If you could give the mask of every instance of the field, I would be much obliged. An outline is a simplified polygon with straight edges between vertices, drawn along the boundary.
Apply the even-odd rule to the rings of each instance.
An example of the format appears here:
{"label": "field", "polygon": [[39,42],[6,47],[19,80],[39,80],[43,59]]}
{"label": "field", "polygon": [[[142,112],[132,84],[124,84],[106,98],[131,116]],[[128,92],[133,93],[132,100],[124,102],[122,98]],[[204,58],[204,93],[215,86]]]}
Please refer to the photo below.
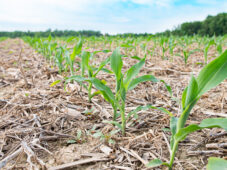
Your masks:
{"label": "field", "polygon": [[[227,37],[201,37],[197,36],[189,37],[141,37],[137,38],[105,37],[86,37],[54,38],[50,36],[46,38],[37,38],[25,37],[21,39],[0,39],[0,167],[4,169],[82,169],[150,169],[148,163],[156,169],[169,169],[161,161],[169,163],[169,168],[186,170],[193,169],[206,169],[209,157],[216,157],[227,159],[227,131],[226,123],[227,113],[227,83],[226,76]],[[201,87],[199,83],[200,71],[206,67],[204,80],[211,75],[210,69],[215,74],[199,94],[197,89]],[[193,127],[186,132],[185,126]],[[188,86],[186,93],[182,95],[183,91]],[[209,64],[212,60],[219,61]],[[184,135],[177,138],[181,132]],[[182,111],[186,116],[181,116]],[[171,134],[176,134],[174,139]],[[210,124],[207,120],[213,120]],[[192,110],[188,109],[187,104]]]}

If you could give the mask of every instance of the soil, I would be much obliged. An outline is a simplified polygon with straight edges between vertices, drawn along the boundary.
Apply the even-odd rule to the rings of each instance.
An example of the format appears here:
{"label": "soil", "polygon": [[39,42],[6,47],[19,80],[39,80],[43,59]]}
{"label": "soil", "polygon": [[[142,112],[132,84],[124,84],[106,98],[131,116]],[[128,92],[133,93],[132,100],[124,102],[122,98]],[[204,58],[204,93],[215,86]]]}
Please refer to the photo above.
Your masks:
{"label": "soil", "polygon": [[[4,166],[2,160],[8,159],[3,169],[60,169],[58,165],[63,165],[67,169],[122,169],[126,170],[133,169],[147,169],[144,164],[150,160],[157,158],[168,162],[170,153],[168,143],[170,139],[169,124],[169,116],[157,110],[140,111],[137,119],[133,117],[129,123],[128,121],[125,138],[119,133],[111,134],[117,129],[111,125],[103,122],[105,120],[111,120],[112,114],[111,106],[100,96],[93,97],[92,103],[88,103],[87,92],[76,83],[69,83],[64,90],[64,82],[51,87],[51,83],[57,80],[63,80],[64,74],[59,74],[57,69],[41,55],[20,39],[8,39],[0,43],[0,166]],[[183,90],[188,83],[191,74],[197,75],[203,66],[203,52],[197,52],[191,55],[187,64],[178,56],[174,56],[167,60],[161,60],[161,49],[157,49],[153,56],[147,58],[146,63],[140,74],[151,74],[171,85],[173,93],[172,98],[162,83],[154,83],[150,82],[142,83],[127,94],[126,113],[141,105],[151,104],[158,107],[164,107],[176,115],[180,114],[180,105],[176,99],[180,99]],[[214,128],[202,130],[189,135],[184,141],[180,143],[173,169],[186,170],[205,169],[208,157],[213,156],[226,158],[226,148],[209,149],[207,144],[220,143],[227,143],[227,133],[221,129]],[[204,118],[217,117],[227,117],[227,81],[224,82],[204,95],[192,111],[187,124],[195,123],[199,124]],[[103,72],[97,76],[105,81],[114,89],[114,77]],[[124,62],[124,70],[135,64],[137,60],[126,58]],[[102,53],[94,57],[94,61],[98,63],[106,58],[109,54]],[[215,49],[211,48],[209,52],[209,61],[217,55]],[[142,51],[138,53],[139,57],[143,57]],[[166,167],[159,167],[153,169],[166,169]],[[69,163],[79,163],[73,166]],[[133,50],[129,55],[134,55]],[[167,51],[166,56],[170,56]]]}

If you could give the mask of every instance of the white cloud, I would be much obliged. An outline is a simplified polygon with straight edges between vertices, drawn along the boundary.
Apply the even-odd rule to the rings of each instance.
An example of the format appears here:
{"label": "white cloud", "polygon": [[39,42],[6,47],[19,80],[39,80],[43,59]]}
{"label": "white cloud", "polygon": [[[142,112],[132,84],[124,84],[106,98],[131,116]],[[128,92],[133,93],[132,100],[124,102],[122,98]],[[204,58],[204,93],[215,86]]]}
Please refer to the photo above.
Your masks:
{"label": "white cloud", "polygon": [[[0,0],[0,30],[14,30],[18,29],[23,30],[45,30],[49,28],[54,29],[72,29],[76,30],[87,29],[100,30],[104,33],[106,32],[110,33],[139,32],[149,32],[153,33],[163,31],[167,29],[171,29],[185,21],[202,20],[209,14],[214,15],[220,12],[226,11],[227,7],[227,2],[223,3],[219,2],[204,8],[203,6],[183,5],[175,7],[173,2],[178,0]],[[198,1],[205,3],[205,0],[196,0]],[[128,2],[129,6],[124,7]],[[133,4],[133,8],[129,4]],[[135,9],[136,4],[138,5]]]}
{"label": "white cloud", "polygon": [[133,2],[139,4],[146,5],[150,5],[165,6],[169,6],[173,0],[172,1],[170,0],[130,0]]}
{"label": "white cloud", "polygon": [[112,17],[112,21],[118,22],[121,23],[126,23],[130,21],[130,19],[126,17],[122,16],[118,17]]}

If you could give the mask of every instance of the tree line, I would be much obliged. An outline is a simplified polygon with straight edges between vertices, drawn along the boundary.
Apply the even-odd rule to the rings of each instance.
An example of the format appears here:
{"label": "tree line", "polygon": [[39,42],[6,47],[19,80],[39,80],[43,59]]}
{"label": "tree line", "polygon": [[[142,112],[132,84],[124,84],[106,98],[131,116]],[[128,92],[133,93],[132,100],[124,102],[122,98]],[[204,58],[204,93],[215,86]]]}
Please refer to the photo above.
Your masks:
{"label": "tree line", "polygon": [[[0,37],[8,37],[12,38],[28,36],[33,37],[47,37],[50,35],[54,37],[64,37],[79,36],[83,36],[87,37],[94,36],[100,37],[98,36],[114,36],[106,33],[107,34],[103,34],[99,31],[85,30],[80,31],[66,30],[57,30],[51,31],[51,29],[46,30],[48,31],[16,31],[12,32],[4,31],[0,31]],[[113,35],[115,36],[124,38],[127,37],[145,37],[153,34],[143,33],[123,33],[125,34],[121,34]]]}
{"label": "tree line", "polygon": [[167,35],[165,36],[173,35],[177,35],[181,36],[183,35],[187,35],[191,36],[197,34],[197,35],[206,36],[212,36],[214,35],[219,36],[227,34],[227,13],[221,13],[215,16],[208,15],[206,19],[203,21],[185,22],[180,25],[175,29],[171,31],[169,30],[168,30],[164,32],[156,34],[159,35]]}
{"label": "tree line", "polygon": [[49,37],[47,36],[51,35],[55,37],[72,36],[88,36],[86,37],[93,36],[102,36],[102,33],[100,31],[86,30],[79,31],[69,30],[57,30],[51,31],[51,29],[49,29],[45,31],[12,31],[14,32],[2,31],[0,33],[0,37],[8,37],[12,38],[28,36],[33,37]]}

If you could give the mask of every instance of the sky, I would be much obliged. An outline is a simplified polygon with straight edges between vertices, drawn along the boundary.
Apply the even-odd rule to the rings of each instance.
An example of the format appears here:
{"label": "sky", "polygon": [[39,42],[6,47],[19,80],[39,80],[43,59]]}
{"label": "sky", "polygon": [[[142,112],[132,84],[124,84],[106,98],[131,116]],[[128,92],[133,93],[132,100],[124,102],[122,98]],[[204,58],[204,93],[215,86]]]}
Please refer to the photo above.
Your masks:
{"label": "sky", "polygon": [[100,31],[103,33],[115,34],[120,33],[153,33],[165,31],[166,29],[172,30],[180,24],[184,22],[203,20],[209,15],[215,15],[222,12],[227,12],[227,0],[0,0],[0,31],[13,31],[17,30],[26,31],[44,31],[50,28],[52,30],[58,29],[59,30],[93,30]]}

